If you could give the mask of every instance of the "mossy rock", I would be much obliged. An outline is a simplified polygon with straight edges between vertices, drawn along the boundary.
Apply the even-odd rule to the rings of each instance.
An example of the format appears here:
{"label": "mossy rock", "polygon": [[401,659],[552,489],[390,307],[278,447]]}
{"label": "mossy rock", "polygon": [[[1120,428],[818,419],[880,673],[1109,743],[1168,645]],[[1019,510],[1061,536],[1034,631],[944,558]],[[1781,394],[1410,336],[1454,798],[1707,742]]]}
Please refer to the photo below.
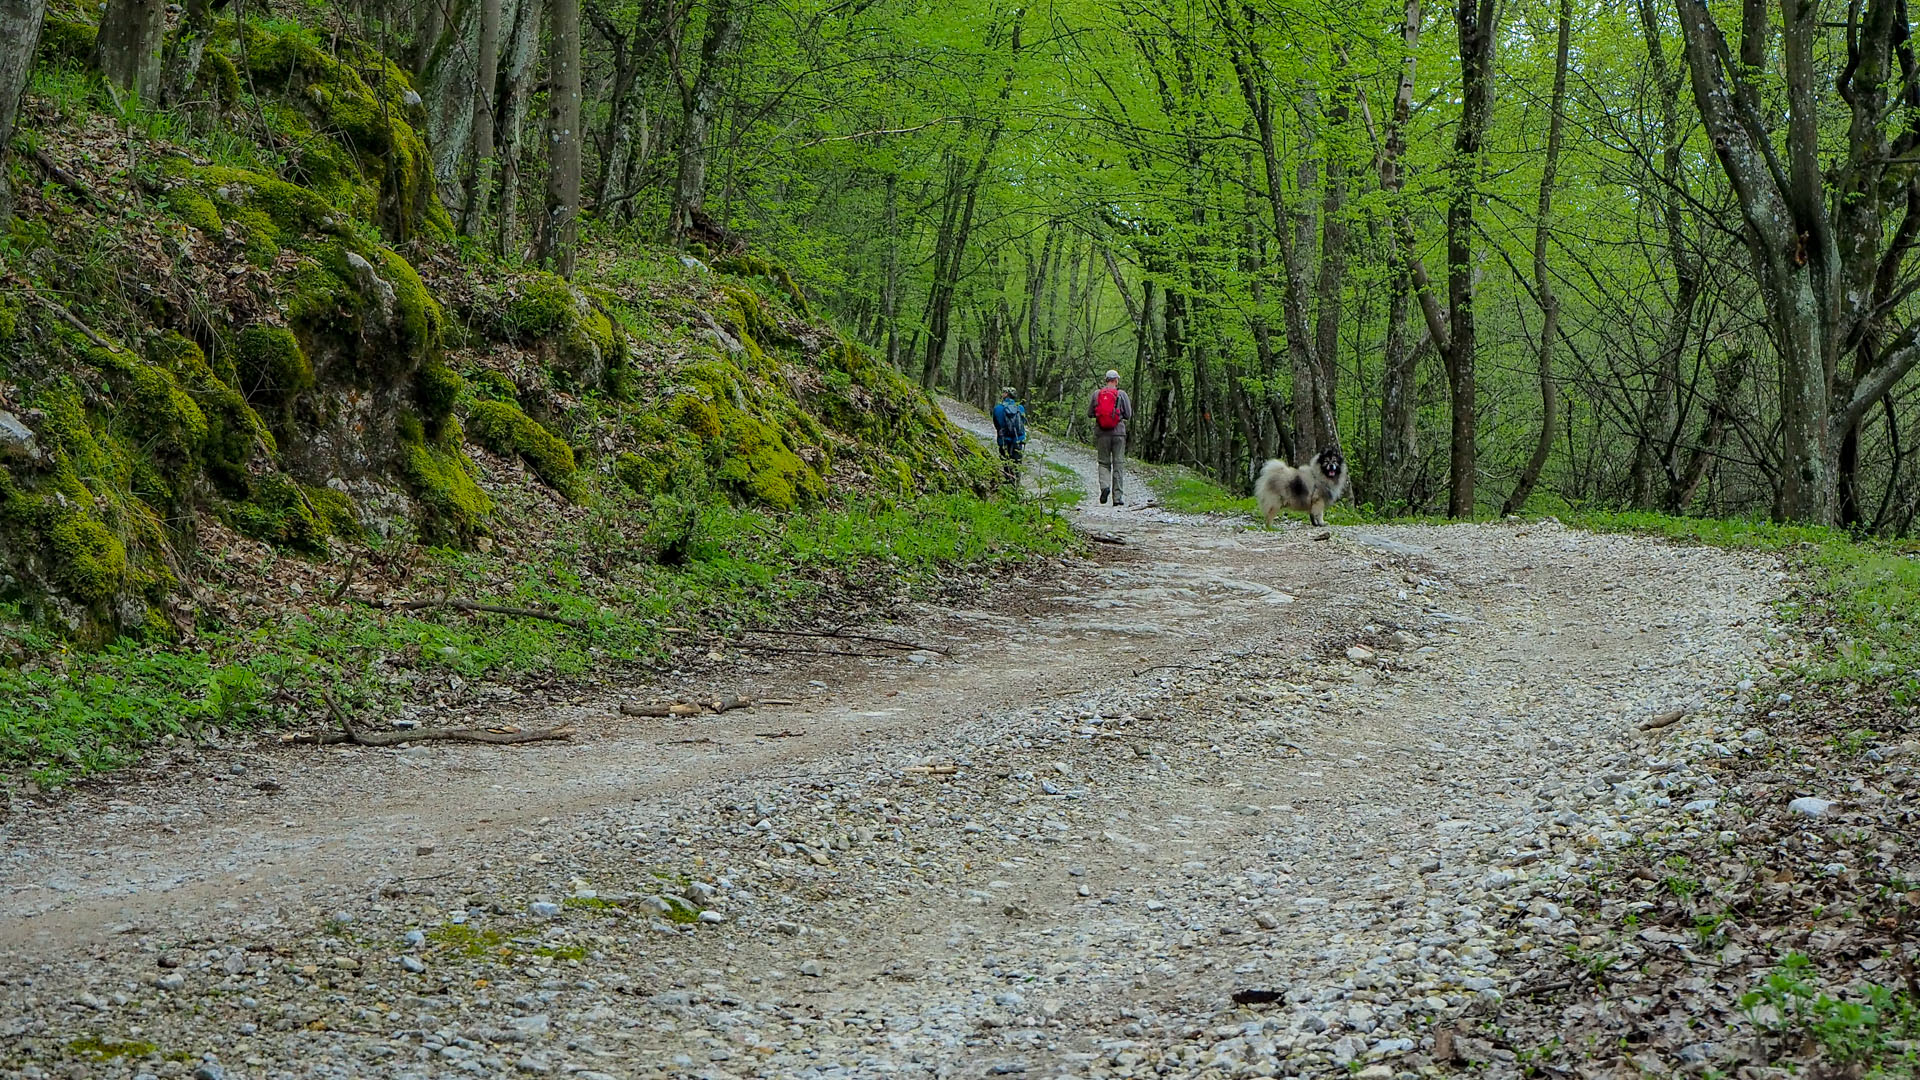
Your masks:
{"label": "mossy rock", "polygon": [[416,377],[415,384],[422,417],[427,429],[436,432],[453,413],[461,397],[466,391],[466,380],[442,362],[435,360],[423,366]]}
{"label": "mossy rock", "polygon": [[714,261],[711,266],[716,272],[743,277],[764,279],[777,288],[801,317],[809,319],[813,317],[811,308],[798,284],[786,268],[770,260],[749,254],[742,253],[723,257]]}
{"label": "mossy rock", "polygon": [[624,354],[624,338],[604,311],[597,307],[587,294],[552,273],[536,273],[508,303],[504,319],[509,334],[522,342],[543,344],[550,348],[552,366],[582,387],[598,387]]}
{"label": "mossy rock", "polygon": [[564,493],[572,493],[577,464],[572,450],[567,443],[525,414],[517,405],[496,401],[479,401],[474,404],[468,416],[468,428],[474,441],[503,456],[519,456],[545,482]]}
{"label": "mossy rock", "polygon": [[181,220],[210,237],[219,238],[225,234],[226,225],[213,201],[194,187],[182,185],[167,195],[168,208]]}
{"label": "mossy rock", "polygon": [[415,375],[439,356],[446,323],[444,312],[407,260],[388,248],[350,238],[302,245],[307,256],[287,289],[287,315],[290,323],[315,345],[316,353],[350,360],[349,368],[337,372],[330,366],[326,381],[339,382],[353,377],[368,385],[389,385]]}
{"label": "mossy rock", "polygon": [[410,427],[403,425],[400,469],[422,511],[420,527],[422,538],[431,542],[464,544],[485,533],[494,504],[479,484],[474,466],[461,450],[462,430],[458,421],[449,421],[439,439],[427,442],[416,417]]}
{"label": "mossy rock", "polygon": [[126,433],[152,460],[167,483],[160,493],[171,500],[177,500],[209,432],[208,420],[196,402],[186,393],[168,371],[157,365],[144,365],[127,380],[118,403],[117,417]]}
{"label": "mossy rock", "polygon": [[238,102],[241,89],[239,72],[233,60],[215,48],[207,48],[195,76],[195,86],[203,91],[212,95],[218,107],[224,110]]}
{"label": "mossy rock", "polygon": [[39,63],[53,65],[63,64],[81,68],[90,67],[96,47],[97,33],[94,26],[86,22],[65,18],[49,12],[43,20],[36,58]]}
{"label": "mossy rock", "polygon": [[282,91],[311,115],[314,129],[350,152],[363,179],[379,190],[375,217],[383,231],[397,242],[424,236],[443,240],[451,236],[452,224],[434,189],[431,155],[411,119],[423,118],[410,78],[386,55],[371,47],[350,43],[339,45],[347,57],[337,58],[303,27],[270,30],[249,24],[246,62],[257,84]]}
{"label": "mossy rock", "polygon": [[196,166],[183,157],[173,156],[162,162],[161,170],[176,181],[168,202],[178,207],[182,202],[181,187],[212,202],[216,218],[244,225],[263,244],[272,244],[273,250],[308,233],[338,233],[346,228],[346,220],[323,195],[280,178],[248,169],[226,166]]}
{"label": "mossy rock", "polygon": [[488,369],[481,369],[468,375],[466,381],[476,400],[504,402],[519,405],[519,389],[510,377],[499,371]]}
{"label": "mossy rock", "polygon": [[273,472],[257,478],[251,499],[233,505],[229,511],[229,519],[236,530],[262,542],[313,554],[324,554],[336,521],[343,517],[350,522],[353,517],[350,501],[342,513],[337,500],[327,500],[329,512],[322,512],[310,501],[309,492],[325,492],[330,496],[345,497],[328,489],[305,489],[285,473]]}
{"label": "mossy rock", "polygon": [[296,336],[286,327],[254,326],[241,331],[236,340],[235,368],[248,396],[262,396],[267,400],[283,403],[315,385],[313,368]]}
{"label": "mossy rock", "polygon": [[62,508],[46,526],[47,545],[52,555],[52,568],[56,579],[72,597],[84,603],[94,604],[107,602],[122,590],[128,575],[128,560],[124,545],[105,525],[76,508]]}

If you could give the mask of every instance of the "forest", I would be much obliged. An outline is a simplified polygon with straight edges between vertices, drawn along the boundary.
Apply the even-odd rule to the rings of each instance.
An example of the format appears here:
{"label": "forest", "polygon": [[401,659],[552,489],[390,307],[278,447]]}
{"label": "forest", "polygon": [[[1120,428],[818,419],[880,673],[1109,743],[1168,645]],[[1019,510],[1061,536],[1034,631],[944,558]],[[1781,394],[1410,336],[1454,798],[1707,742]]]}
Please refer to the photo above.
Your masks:
{"label": "forest", "polygon": [[[207,42],[231,40],[238,17],[304,17],[395,60],[420,97],[433,184],[462,242],[569,273],[578,237],[666,239],[710,258],[748,250],[785,266],[825,312],[921,384],[980,404],[1012,384],[1053,429],[1072,433],[1097,370],[1119,368],[1139,405],[1132,452],[1244,485],[1252,463],[1339,445],[1353,463],[1359,503],[1455,516],[1588,505],[1840,524],[1868,533],[1908,534],[1920,506],[1909,454],[1914,396],[1904,377],[1920,356],[1911,253],[1920,218],[1920,72],[1900,1],[1811,4],[1463,0],[1448,8],[1305,0],[918,4],[873,0],[484,0],[319,4],[292,13],[196,0],[176,17],[156,0],[110,0],[93,61],[125,93],[211,120]],[[6,137],[37,41],[64,48],[73,22],[35,0],[8,0],[0,17],[0,137]],[[267,111],[220,110],[220,124],[272,126]]]}

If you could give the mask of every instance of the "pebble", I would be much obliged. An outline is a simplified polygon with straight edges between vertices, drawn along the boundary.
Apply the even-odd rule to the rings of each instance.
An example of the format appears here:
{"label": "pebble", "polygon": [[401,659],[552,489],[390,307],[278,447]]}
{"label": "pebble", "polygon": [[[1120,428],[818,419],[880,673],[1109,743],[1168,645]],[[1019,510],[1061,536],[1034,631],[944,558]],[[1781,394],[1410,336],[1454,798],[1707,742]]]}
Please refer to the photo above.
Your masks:
{"label": "pebble", "polygon": [[1791,801],[1787,807],[1790,813],[1807,817],[1821,817],[1827,815],[1835,805],[1833,801],[1816,797],[1800,797]]}
{"label": "pebble", "polygon": [[427,971],[427,964],[418,957],[410,955],[404,955],[399,958],[400,965],[407,971],[418,974]]}
{"label": "pebble", "polygon": [[553,918],[559,916],[563,910],[560,904],[544,901],[537,901],[530,904],[528,908],[530,914],[539,918]]}

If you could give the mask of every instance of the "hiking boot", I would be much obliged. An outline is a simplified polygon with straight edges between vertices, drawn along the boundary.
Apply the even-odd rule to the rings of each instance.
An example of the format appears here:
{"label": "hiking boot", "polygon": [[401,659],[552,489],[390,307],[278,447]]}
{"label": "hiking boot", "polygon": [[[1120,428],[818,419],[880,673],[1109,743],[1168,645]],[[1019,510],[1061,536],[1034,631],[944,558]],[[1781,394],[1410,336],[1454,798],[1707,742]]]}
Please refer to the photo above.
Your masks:
{"label": "hiking boot", "polygon": [[1121,506],[1125,505],[1124,500],[1116,497],[1113,501],[1113,506]]}
{"label": "hiking boot", "polygon": [[1101,488],[1099,499],[1100,504],[1105,504],[1108,502],[1110,494],[1110,489],[1106,488]]}

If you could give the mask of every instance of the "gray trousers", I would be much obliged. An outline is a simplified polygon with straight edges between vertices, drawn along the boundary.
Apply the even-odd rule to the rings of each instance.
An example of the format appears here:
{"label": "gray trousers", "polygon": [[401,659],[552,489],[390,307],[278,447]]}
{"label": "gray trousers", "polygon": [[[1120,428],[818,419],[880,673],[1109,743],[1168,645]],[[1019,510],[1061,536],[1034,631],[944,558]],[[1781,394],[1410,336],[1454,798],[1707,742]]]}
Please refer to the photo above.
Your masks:
{"label": "gray trousers", "polygon": [[1099,478],[1102,489],[1110,489],[1115,502],[1123,501],[1123,466],[1125,457],[1126,437],[1122,431],[1097,431],[1095,437],[1095,447]]}

